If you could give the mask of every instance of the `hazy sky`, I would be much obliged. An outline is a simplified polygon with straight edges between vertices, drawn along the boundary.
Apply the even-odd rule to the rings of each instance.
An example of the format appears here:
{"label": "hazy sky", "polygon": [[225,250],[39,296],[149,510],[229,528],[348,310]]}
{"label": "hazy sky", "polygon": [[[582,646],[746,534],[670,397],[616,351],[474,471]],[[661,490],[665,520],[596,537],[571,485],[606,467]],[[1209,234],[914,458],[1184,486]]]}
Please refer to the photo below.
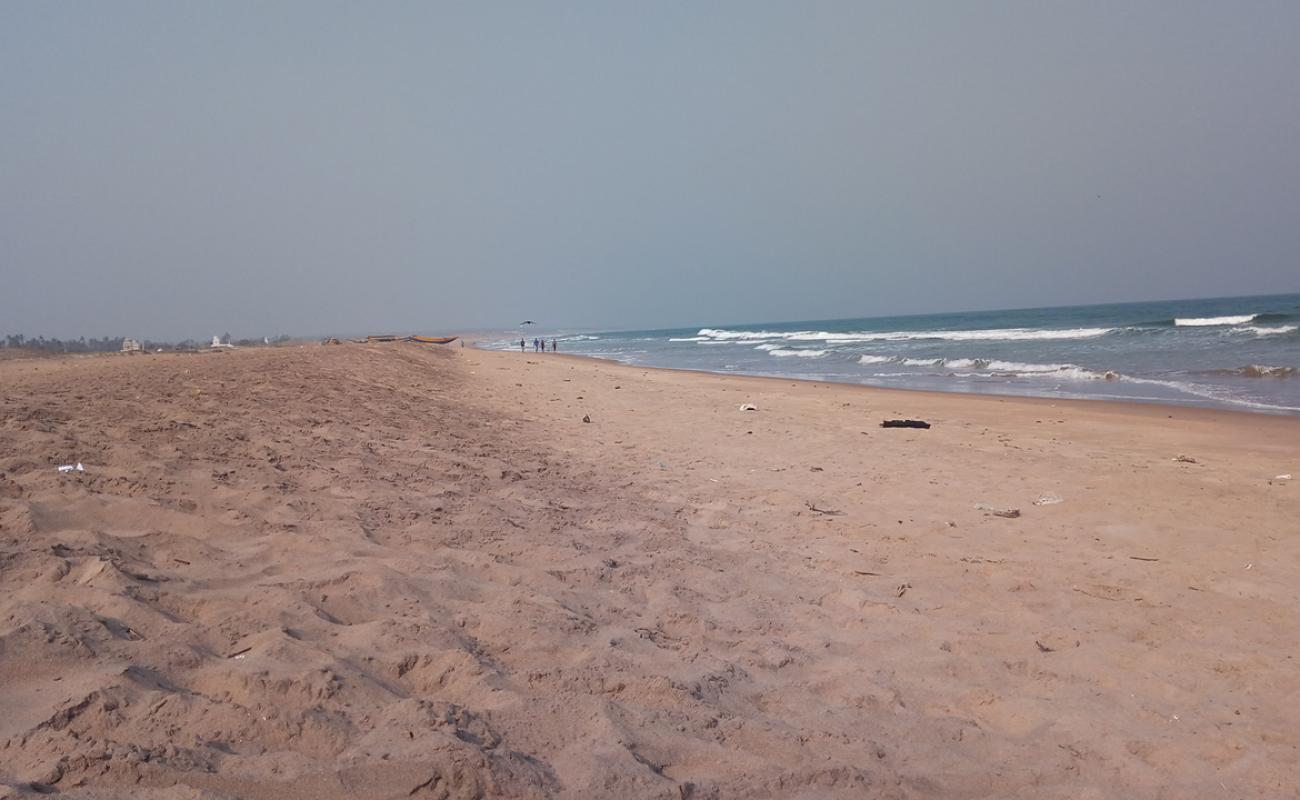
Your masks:
{"label": "hazy sky", "polygon": [[531,318],[552,326],[655,327],[1300,290],[1300,3],[1196,2],[618,2],[28,2],[0,1],[0,333],[185,337],[488,327]]}

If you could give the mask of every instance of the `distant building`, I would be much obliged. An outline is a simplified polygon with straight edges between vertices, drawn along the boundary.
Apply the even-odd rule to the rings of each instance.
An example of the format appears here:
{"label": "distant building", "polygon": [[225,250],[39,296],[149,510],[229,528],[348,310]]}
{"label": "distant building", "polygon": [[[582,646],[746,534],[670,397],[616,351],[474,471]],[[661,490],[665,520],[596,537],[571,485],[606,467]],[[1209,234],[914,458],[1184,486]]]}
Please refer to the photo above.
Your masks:
{"label": "distant building", "polygon": [[126,338],[122,342],[121,352],[142,352],[143,350],[142,344],[137,340]]}
{"label": "distant building", "polygon": [[229,343],[223,343],[220,336],[214,336],[212,337],[211,348],[233,348],[234,346]]}

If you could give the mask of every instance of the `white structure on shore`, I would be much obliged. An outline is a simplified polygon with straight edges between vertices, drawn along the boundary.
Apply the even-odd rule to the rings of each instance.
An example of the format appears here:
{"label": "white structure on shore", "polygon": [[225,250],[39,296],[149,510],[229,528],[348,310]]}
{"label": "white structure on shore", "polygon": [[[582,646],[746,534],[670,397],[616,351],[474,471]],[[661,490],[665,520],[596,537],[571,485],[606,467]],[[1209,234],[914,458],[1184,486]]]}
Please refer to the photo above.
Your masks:
{"label": "white structure on shore", "polygon": [[141,352],[143,349],[142,344],[137,340],[129,338],[125,338],[122,343],[121,352]]}
{"label": "white structure on shore", "polygon": [[215,349],[226,348],[233,349],[234,345],[227,343],[223,343],[220,336],[215,335],[212,337],[211,348]]}

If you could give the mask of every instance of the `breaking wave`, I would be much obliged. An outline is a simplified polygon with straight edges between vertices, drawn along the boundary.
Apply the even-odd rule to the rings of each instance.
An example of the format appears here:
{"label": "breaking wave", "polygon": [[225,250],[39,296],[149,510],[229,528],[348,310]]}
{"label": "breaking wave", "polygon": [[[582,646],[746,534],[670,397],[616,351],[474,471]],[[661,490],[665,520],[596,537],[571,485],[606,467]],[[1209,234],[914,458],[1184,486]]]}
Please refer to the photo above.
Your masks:
{"label": "breaking wave", "polygon": [[769,355],[777,357],[791,357],[818,358],[826,355],[829,351],[825,350],[793,349],[778,349],[768,349]]}
{"label": "breaking wave", "polygon": [[1088,339],[1103,336],[1118,329],[1111,327],[1052,329],[1017,328],[974,330],[867,331],[853,332],[804,331],[755,331],[702,328],[692,340],[749,342],[780,341],[813,341],[831,343],[854,343],[878,341],[944,340],[953,341],[1026,341]]}
{"label": "breaking wave", "polygon": [[1242,376],[1247,377],[1276,378],[1289,378],[1296,377],[1298,370],[1294,367],[1285,367],[1261,365],[1250,365],[1238,371]]}
{"label": "breaking wave", "polygon": [[1166,380],[1121,376],[1124,382],[1134,384],[1159,386],[1204,399],[1222,403],[1265,411],[1298,412],[1300,407],[1261,402],[1231,395],[1215,388],[1181,381]]}
{"label": "breaking wave", "polygon": [[1174,325],[1180,327],[1191,327],[1241,325],[1254,321],[1260,315],[1256,314],[1247,314],[1249,315],[1228,316],[1195,318],[1174,318]]}
{"label": "breaking wave", "polygon": [[1294,367],[1261,365],[1253,364],[1234,369],[1207,370],[1197,374],[1253,378],[1268,378],[1279,379],[1294,378],[1300,376],[1300,370]]}
{"label": "breaking wave", "polygon": [[1045,363],[1027,363],[992,359],[964,358],[947,359],[940,357],[924,359],[867,355],[859,358],[857,363],[867,366],[890,363],[910,367],[932,367],[950,370],[974,370],[970,372],[951,372],[958,377],[1047,378],[1069,380],[1115,380],[1121,377],[1117,372],[1092,370],[1071,364]]}
{"label": "breaking wave", "polygon": [[1267,327],[1261,326],[1245,326],[1233,328],[1232,332],[1251,333],[1257,336],[1265,336],[1294,333],[1300,329],[1300,325],[1296,325],[1292,324]]}

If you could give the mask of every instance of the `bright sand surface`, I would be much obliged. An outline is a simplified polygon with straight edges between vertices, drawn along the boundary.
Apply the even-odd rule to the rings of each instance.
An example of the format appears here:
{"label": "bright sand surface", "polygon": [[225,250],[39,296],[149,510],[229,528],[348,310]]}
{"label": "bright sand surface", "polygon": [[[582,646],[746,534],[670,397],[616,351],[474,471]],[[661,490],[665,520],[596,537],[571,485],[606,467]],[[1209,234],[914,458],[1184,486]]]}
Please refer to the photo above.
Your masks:
{"label": "bright sand surface", "polygon": [[[3,361],[0,373],[0,797],[26,795],[34,782],[69,797],[140,797],[1077,798],[1294,797],[1300,767],[1300,483],[1300,426],[1299,419],[1150,406],[940,395],[649,370],[547,354],[347,344],[212,353]],[[925,418],[931,430],[880,429],[881,419]],[[56,465],[81,461],[86,471],[60,474]]]}

